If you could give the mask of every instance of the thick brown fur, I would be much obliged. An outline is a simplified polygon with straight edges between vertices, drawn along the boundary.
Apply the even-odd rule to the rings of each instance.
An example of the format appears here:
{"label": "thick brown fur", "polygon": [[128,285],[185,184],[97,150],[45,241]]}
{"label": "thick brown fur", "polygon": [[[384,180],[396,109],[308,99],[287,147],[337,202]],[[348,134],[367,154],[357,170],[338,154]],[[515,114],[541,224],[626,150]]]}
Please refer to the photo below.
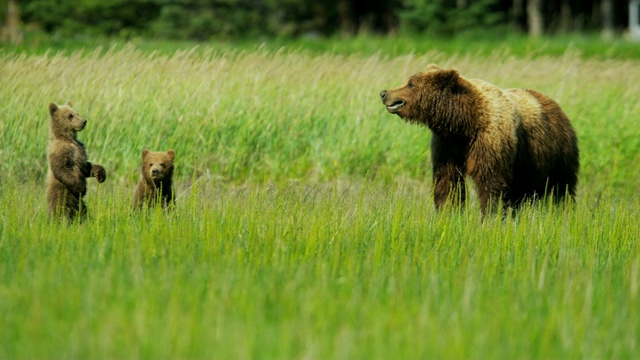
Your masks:
{"label": "thick brown fur", "polygon": [[134,195],[134,208],[140,209],[145,205],[148,207],[156,206],[159,202],[164,208],[175,205],[173,186],[172,182],[174,167],[175,152],[172,148],[166,152],[152,152],[146,149],[142,153],[142,178],[138,183]]}
{"label": "thick brown fur", "polygon": [[49,104],[50,120],[50,137],[47,152],[49,167],[47,179],[47,194],[48,211],[51,215],[63,217],[71,221],[77,218],[85,219],[87,212],[83,198],[87,190],[86,177],[95,177],[100,184],[106,180],[106,171],[101,165],[89,163],[85,145],[76,138],[76,134],[86,126],[87,121],[79,116],[69,100],[66,105],[60,106],[53,103]]}
{"label": "thick brown fur", "polygon": [[383,103],[389,112],[397,115],[409,122],[425,125],[432,131],[431,155],[433,168],[434,200],[437,209],[441,209],[448,200],[458,204],[465,201],[465,175],[474,179],[484,217],[490,209],[496,210],[501,199],[507,207],[516,208],[524,202],[552,194],[555,201],[561,202],[567,193],[574,200],[578,181],[579,163],[579,152],[576,134],[568,118],[556,102],[539,92],[523,89],[511,89],[503,90],[484,81],[464,78],[455,69],[444,69],[431,64],[425,71],[411,76],[404,86],[379,93]]}

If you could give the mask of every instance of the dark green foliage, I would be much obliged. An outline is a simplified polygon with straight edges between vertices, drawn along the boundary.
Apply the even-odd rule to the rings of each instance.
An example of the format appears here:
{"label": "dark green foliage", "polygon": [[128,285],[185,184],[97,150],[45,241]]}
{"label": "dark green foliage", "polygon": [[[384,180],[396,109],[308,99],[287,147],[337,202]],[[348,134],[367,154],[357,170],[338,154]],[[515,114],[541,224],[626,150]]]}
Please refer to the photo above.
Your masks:
{"label": "dark green foliage", "polygon": [[133,33],[143,33],[151,24],[152,19],[156,18],[160,12],[160,4],[152,0],[115,0],[111,1],[91,0],[76,1],[72,0],[53,1],[47,0],[30,0],[19,2],[22,9],[22,17],[24,22],[34,24],[47,32],[53,32],[68,36],[91,35],[124,36]]}
{"label": "dark green foliage", "polygon": [[223,37],[245,35],[263,26],[260,16],[261,6],[250,7],[243,0],[203,1],[184,1],[180,2],[159,0],[156,2],[161,5],[161,10],[158,16],[152,21],[150,30],[153,35],[164,38],[207,40],[212,36]]}
{"label": "dark green foliage", "polygon": [[[188,39],[202,41],[233,38],[300,37],[315,38],[319,36],[353,35],[365,32],[386,34],[401,31],[414,34],[454,35],[469,33],[484,35],[498,32],[503,36],[506,29],[526,30],[526,7],[504,0],[377,0],[362,2],[351,0],[115,0],[111,1],[93,0],[23,0],[18,2],[22,20],[29,28],[77,39],[88,36],[102,36],[128,38],[139,36],[167,39]],[[545,20],[545,31],[596,30],[602,25],[602,15],[598,10],[601,2],[595,0],[559,2],[543,0],[542,13]],[[627,9],[625,0],[611,0],[613,4],[613,26],[619,30],[626,29]],[[4,20],[8,1],[2,0],[0,4],[0,18]]]}
{"label": "dark green foliage", "polygon": [[461,32],[483,29],[506,23],[506,16],[502,11],[499,0],[483,0],[471,1],[466,4],[462,4],[446,0],[403,0],[404,6],[402,10],[398,11],[401,27],[408,32],[424,32],[437,34],[452,35]]}

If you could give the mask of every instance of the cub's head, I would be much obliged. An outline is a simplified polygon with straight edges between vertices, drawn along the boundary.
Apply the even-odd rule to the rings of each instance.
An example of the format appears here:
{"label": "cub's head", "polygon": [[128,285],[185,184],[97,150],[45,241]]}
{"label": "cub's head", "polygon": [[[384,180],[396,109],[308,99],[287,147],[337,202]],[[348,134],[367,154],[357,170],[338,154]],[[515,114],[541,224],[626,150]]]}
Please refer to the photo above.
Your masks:
{"label": "cub's head", "polygon": [[142,161],[143,159],[142,172],[144,177],[154,182],[166,180],[171,180],[173,174],[174,166],[175,151],[171,149],[166,152],[152,152],[146,149],[142,153]]}
{"label": "cub's head", "polygon": [[50,124],[52,133],[56,136],[75,136],[76,133],[84,129],[88,120],[79,117],[78,112],[71,108],[72,104],[70,100],[65,105],[59,106],[53,103],[49,103],[49,110],[51,119]]}
{"label": "cub's head", "polygon": [[411,76],[403,86],[394,89],[381,91],[380,96],[384,105],[389,113],[396,114],[403,119],[413,122],[429,125],[430,119],[440,113],[447,112],[451,110],[444,108],[450,105],[451,96],[464,92],[463,80],[457,70],[453,69],[443,69],[436,65],[432,64],[424,71]]}

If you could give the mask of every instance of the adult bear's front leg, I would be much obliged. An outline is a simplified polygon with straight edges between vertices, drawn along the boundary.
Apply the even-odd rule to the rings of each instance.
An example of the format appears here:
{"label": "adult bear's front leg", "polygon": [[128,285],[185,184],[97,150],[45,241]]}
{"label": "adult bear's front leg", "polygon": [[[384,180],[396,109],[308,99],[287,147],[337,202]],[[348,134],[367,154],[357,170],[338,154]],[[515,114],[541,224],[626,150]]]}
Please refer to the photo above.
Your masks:
{"label": "adult bear's front leg", "polygon": [[447,201],[451,202],[455,206],[460,206],[466,201],[466,189],[464,175],[461,168],[451,164],[447,164],[438,167],[434,167],[433,180],[433,193],[435,206],[438,211],[444,206]]}
{"label": "adult bear's front leg", "polygon": [[464,203],[466,198],[465,173],[464,167],[466,155],[466,146],[459,144],[455,144],[454,139],[444,139],[433,133],[431,144],[431,156],[433,171],[433,193],[435,206],[437,210],[441,209],[447,201],[451,201],[454,206],[458,206]]}

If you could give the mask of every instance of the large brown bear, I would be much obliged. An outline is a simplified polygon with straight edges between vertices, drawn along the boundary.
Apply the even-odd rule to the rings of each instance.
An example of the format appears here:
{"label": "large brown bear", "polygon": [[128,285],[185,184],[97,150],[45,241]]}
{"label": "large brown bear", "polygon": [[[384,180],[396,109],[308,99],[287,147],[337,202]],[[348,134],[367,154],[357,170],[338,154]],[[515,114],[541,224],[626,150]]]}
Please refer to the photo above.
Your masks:
{"label": "large brown bear", "polygon": [[454,203],[465,202],[465,175],[470,176],[476,184],[481,206],[483,217],[492,209],[496,209],[501,199],[507,207],[516,208],[525,201],[552,194],[557,203],[562,201],[567,193],[574,200],[578,180],[579,162],[579,153],[576,134],[568,118],[556,102],[541,93],[526,89],[511,89],[503,90],[482,80],[463,78],[456,69],[443,69],[435,65],[429,65],[425,71],[411,76],[403,87],[379,93],[388,112],[397,115],[409,122],[428,126],[432,130],[431,153],[433,169],[434,199],[437,210],[441,208],[449,198]]}
{"label": "large brown bear", "polygon": [[133,204],[134,208],[141,208],[146,204],[148,208],[160,203],[163,208],[175,205],[173,186],[172,182],[174,167],[175,152],[172,148],[166,152],[152,152],[146,149],[142,153],[142,178],[138,183],[134,195],[134,200]]}
{"label": "large brown bear", "polygon": [[106,180],[106,171],[101,165],[89,163],[85,145],[76,138],[76,134],[86,126],[87,121],[79,116],[77,112],[72,107],[70,100],[66,105],[60,106],[53,103],[49,104],[50,120],[50,138],[47,151],[49,166],[47,181],[47,193],[48,210],[50,214],[64,217],[70,220],[86,217],[86,207],[83,199],[87,190],[86,177],[96,177],[99,184]]}

